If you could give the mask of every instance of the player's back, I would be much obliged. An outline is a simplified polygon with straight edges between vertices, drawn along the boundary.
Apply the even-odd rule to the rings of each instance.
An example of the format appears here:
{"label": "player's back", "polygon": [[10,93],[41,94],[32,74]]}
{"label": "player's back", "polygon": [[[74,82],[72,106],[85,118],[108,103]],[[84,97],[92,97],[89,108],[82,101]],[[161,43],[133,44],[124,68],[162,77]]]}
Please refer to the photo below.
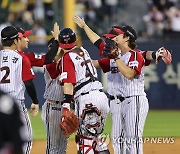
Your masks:
{"label": "player's back", "polygon": [[11,96],[16,99],[24,99],[24,94],[25,88],[24,84],[22,80],[22,64],[23,66],[22,60],[22,56],[17,53],[16,51],[7,49],[5,49],[0,51],[0,70],[1,68],[0,75],[0,89],[1,89],[6,92]]}
{"label": "player's back", "polygon": [[70,52],[69,55],[71,59],[73,62],[75,68],[76,76],[76,84],[75,89],[81,84],[91,79],[91,75],[97,80],[93,82],[91,82],[85,85],[80,89],[76,92],[76,96],[83,92],[84,93],[91,90],[96,89],[103,89],[101,82],[100,83],[97,79],[97,71],[93,64],[92,65],[92,60],[88,52],[82,47],[81,48],[82,52],[83,50],[84,56],[82,56],[75,52]]}

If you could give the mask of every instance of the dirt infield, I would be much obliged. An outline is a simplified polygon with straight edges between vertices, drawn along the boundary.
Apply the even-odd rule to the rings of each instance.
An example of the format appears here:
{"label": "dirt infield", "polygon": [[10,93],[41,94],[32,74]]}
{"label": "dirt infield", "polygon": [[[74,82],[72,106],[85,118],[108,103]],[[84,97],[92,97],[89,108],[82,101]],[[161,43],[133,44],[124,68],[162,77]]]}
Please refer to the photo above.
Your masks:
{"label": "dirt infield", "polygon": [[[180,152],[180,138],[176,138],[174,141],[174,143],[149,143],[149,142],[144,144],[144,154],[179,154]],[[34,141],[33,146],[31,153],[32,154],[45,154],[45,147],[46,141]],[[73,140],[69,140],[67,154],[76,154],[76,145],[74,141]],[[112,154],[113,154],[113,152],[111,144],[110,143],[109,148]]]}

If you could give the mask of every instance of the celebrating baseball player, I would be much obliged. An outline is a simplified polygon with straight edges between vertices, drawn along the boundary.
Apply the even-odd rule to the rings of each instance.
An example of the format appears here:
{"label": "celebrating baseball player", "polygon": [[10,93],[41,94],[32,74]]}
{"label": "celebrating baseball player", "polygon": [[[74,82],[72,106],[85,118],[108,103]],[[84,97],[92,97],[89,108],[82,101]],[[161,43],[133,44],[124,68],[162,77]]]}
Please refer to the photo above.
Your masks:
{"label": "celebrating baseball player", "polygon": [[[110,109],[112,120],[112,136],[114,153],[121,153],[125,152],[130,153],[136,153],[140,154],[143,153],[142,142],[139,142],[139,139],[141,139],[145,122],[146,117],[148,112],[148,101],[145,94],[144,89],[144,75],[143,71],[144,67],[144,59],[145,61],[145,65],[149,65],[151,63],[148,60],[156,59],[156,63],[158,63],[159,59],[162,58],[166,64],[170,64],[172,59],[170,52],[164,48],[160,48],[159,50],[155,52],[149,51],[145,52],[135,49],[136,45],[137,34],[134,29],[130,26],[125,26],[121,27],[115,26],[111,29],[109,33],[104,35],[105,39],[105,42],[85,24],[84,20],[75,15],[74,20],[81,28],[83,28],[90,39],[100,50],[100,54],[109,58],[107,58],[93,62],[95,66],[103,69],[104,72],[108,72],[108,88],[107,92],[109,96],[110,102]],[[143,56],[142,58],[141,53]]]}
{"label": "celebrating baseball player", "polygon": [[[55,60],[53,63],[45,65],[44,68],[44,76],[46,85],[44,95],[44,97],[46,100],[42,107],[42,119],[44,123],[44,125],[46,129],[47,142],[46,147],[46,154],[64,154],[66,153],[67,145],[67,139],[62,133],[62,131],[60,127],[59,128],[59,124],[61,121],[61,110],[62,106],[61,102],[63,101],[63,95],[62,88],[60,85],[59,80],[59,76],[58,76],[54,79],[52,79],[56,76],[56,72],[59,74],[56,69],[56,64],[61,57],[62,55],[62,51],[59,47],[59,50],[57,54],[54,59]],[[48,49],[50,50],[51,47],[54,40],[54,38],[52,38],[48,43]]]}
{"label": "celebrating baseball player", "polygon": [[[54,61],[53,60],[57,52],[58,48],[58,42],[55,40],[52,41],[52,46],[50,50],[44,55],[36,55],[35,53],[31,52],[24,52],[22,51],[28,48],[28,45],[29,41],[28,36],[31,35],[32,31],[32,30],[25,31],[23,28],[16,27],[16,28],[18,31],[19,36],[20,40],[20,42],[18,46],[18,48],[17,50],[27,57],[28,57],[31,63],[31,66],[43,67],[42,66],[50,63]],[[59,30],[59,26],[56,22],[54,25],[54,27],[52,33],[54,38],[58,38]]]}
{"label": "celebrating baseball player", "polygon": [[[64,49],[64,54],[59,64],[60,78],[61,83],[63,87],[64,98],[62,106],[62,121],[60,124],[61,129],[63,130],[63,134],[68,137],[74,132],[78,129],[78,132],[76,136],[76,142],[78,146],[78,153],[83,154],[87,153],[90,154],[99,153],[108,154],[109,152],[105,143],[100,143],[98,136],[102,133],[106,118],[109,110],[107,97],[102,90],[102,85],[97,79],[97,72],[91,61],[92,61],[87,51],[82,47],[79,48],[75,45],[76,41],[76,34],[69,28],[65,28],[60,31],[59,38],[59,42],[60,48]],[[71,104],[74,100],[75,104],[75,109],[76,117],[71,110]]]}
{"label": "celebrating baseball player", "polygon": [[24,136],[28,142],[25,144],[23,149],[26,154],[30,153],[30,152],[32,145],[32,129],[28,113],[24,103],[24,99],[25,88],[33,101],[33,102],[31,106],[31,110],[34,116],[35,115],[36,115],[39,108],[38,101],[35,90],[34,85],[32,81],[34,78],[34,74],[32,69],[28,58],[16,50],[18,48],[19,42],[20,41],[18,37],[19,36],[18,32],[16,28],[12,26],[6,26],[1,32],[1,41],[3,46],[3,50],[0,51],[0,70],[1,68],[0,77],[0,89],[1,89],[6,92],[15,99],[20,109],[21,113],[21,118],[22,118],[25,125],[26,132]]}

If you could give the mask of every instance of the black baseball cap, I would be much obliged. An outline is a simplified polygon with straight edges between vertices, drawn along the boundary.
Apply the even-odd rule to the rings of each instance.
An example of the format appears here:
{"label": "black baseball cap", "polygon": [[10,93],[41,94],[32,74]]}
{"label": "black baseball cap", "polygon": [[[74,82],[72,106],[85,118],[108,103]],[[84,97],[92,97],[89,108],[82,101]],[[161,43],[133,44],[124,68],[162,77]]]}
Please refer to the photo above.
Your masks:
{"label": "black baseball cap", "polygon": [[17,29],[13,26],[9,26],[5,27],[3,30],[2,28],[1,35],[1,39],[4,40],[13,40],[17,38],[18,38],[18,33]]}
{"label": "black baseball cap", "polygon": [[107,34],[102,35],[106,38],[113,38],[119,35],[120,34],[125,34],[130,37],[131,40],[136,40],[137,38],[137,34],[135,30],[130,26],[128,25],[126,25],[121,27],[117,26],[113,26],[109,33]]}
{"label": "black baseball cap", "polygon": [[32,30],[27,30],[26,32],[23,28],[17,27],[16,28],[18,32],[19,36],[18,35],[19,38],[26,37],[32,34]]}

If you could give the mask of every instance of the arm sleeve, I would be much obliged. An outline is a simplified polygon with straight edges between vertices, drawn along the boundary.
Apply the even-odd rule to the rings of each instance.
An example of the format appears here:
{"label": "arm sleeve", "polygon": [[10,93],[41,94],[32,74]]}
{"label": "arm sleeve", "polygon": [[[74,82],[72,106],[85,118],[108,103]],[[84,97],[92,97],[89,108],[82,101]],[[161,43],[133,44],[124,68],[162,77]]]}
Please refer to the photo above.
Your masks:
{"label": "arm sleeve", "polygon": [[58,42],[59,41],[55,40],[54,41],[51,48],[47,53],[45,56],[44,66],[46,64],[47,64],[51,63],[56,55],[59,47]]}
{"label": "arm sleeve", "polygon": [[98,39],[94,44],[99,50],[99,55],[102,56],[102,52],[104,48],[105,43],[102,39]]}
{"label": "arm sleeve", "polygon": [[151,62],[151,60],[148,60],[147,61],[146,56],[147,51],[141,51],[141,53],[145,61],[145,66],[149,66]]}
{"label": "arm sleeve", "polygon": [[32,80],[27,80],[29,81],[25,81],[24,83],[28,94],[32,100],[34,104],[38,104],[39,101],[38,100],[35,88],[34,84]]}
{"label": "arm sleeve", "polygon": [[56,63],[54,62],[49,64],[48,65],[47,63],[46,68],[51,78],[54,79],[59,75],[59,71],[57,70]]}
{"label": "arm sleeve", "polygon": [[110,70],[110,59],[108,58],[102,58],[104,59],[99,59],[98,62],[104,73],[111,71]]}
{"label": "arm sleeve", "polygon": [[22,55],[23,58],[22,63],[22,81],[25,81],[34,79],[35,77],[33,70],[31,67],[30,61],[29,61],[28,57]]}
{"label": "arm sleeve", "polygon": [[135,70],[136,72],[136,76],[139,76],[141,72],[141,70],[144,65],[144,59],[140,52],[136,51],[138,52],[133,51],[132,53],[131,51],[131,56],[129,60],[128,65],[130,68]]}
{"label": "arm sleeve", "polygon": [[24,54],[27,58],[28,56],[29,62],[30,60],[31,66],[43,67],[42,66],[44,65],[45,59],[45,55],[37,55],[34,53],[28,52],[24,52]]}
{"label": "arm sleeve", "polygon": [[[61,68],[60,67],[61,73],[61,75],[65,76],[64,77],[62,81],[62,84],[67,83],[72,83],[74,85],[76,84],[76,80],[75,69],[74,64],[71,59],[69,55],[69,53],[68,53],[63,57],[63,61],[62,59],[61,64],[64,64],[60,66]],[[63,65],[63,70],[62,68]]]}

